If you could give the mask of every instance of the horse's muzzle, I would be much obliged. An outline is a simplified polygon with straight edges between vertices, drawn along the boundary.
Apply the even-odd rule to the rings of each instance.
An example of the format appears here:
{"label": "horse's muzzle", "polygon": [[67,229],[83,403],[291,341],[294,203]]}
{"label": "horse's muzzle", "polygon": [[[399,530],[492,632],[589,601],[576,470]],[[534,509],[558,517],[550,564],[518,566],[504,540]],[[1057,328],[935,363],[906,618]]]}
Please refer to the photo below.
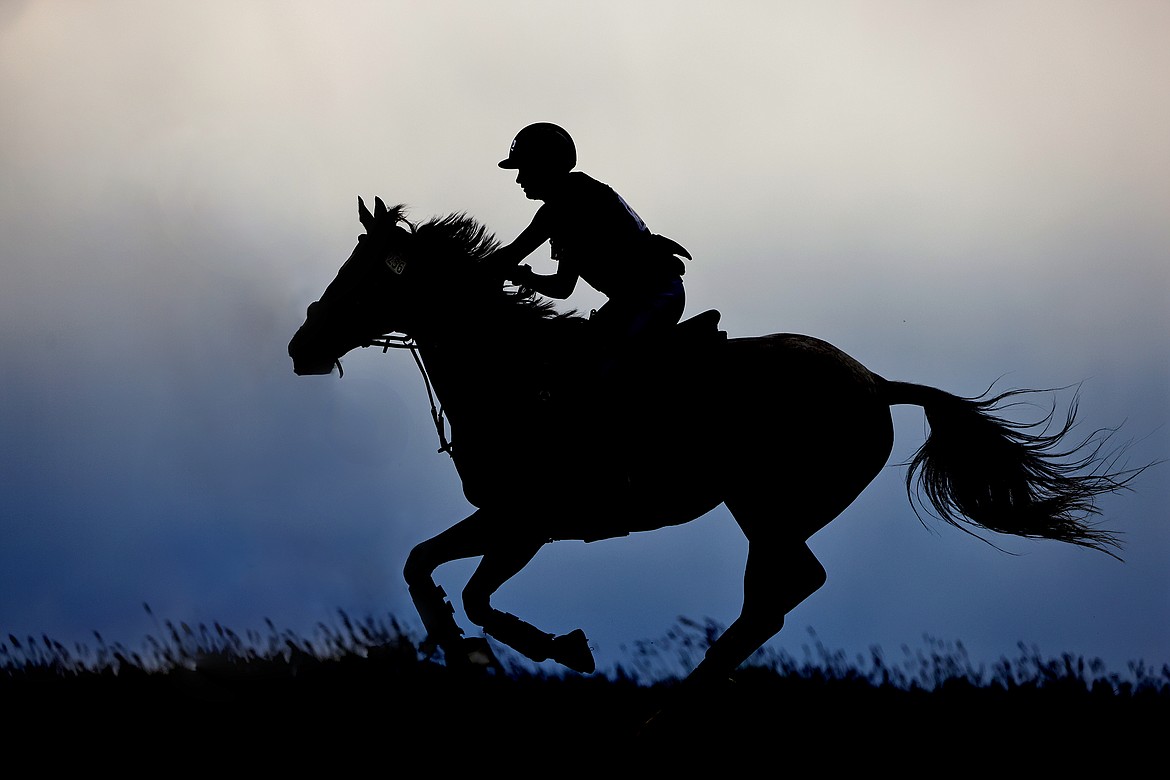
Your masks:
{"label": "horse's muzzle", "polygon": [[320,349],[314,349],[311,340],[306,339],[303,330],[299,330],[288,344],[288,354],[292,360],[294,373],[299,376],[324,375],[329,375],[338,364],[337,358],[323,356]]}
{"label": "horse's muzzle", "polygon": [[293,364],[294,373],[299,376],[326,375],[331,374],[337,363],[336,361],[331,361],[327,363],[313,361],[312,364],[304,361],[298,361],[294,359]]}

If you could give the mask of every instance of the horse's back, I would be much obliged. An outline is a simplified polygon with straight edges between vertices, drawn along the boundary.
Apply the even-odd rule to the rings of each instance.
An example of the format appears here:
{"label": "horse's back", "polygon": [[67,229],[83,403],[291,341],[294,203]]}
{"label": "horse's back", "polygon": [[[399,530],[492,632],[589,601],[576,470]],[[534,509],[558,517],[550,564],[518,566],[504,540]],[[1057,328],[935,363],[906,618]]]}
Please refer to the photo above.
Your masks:
{"label": "horse's back", "polygon": [[729,404],[766,404],[765,408],[783,407],[787,413],[801,414],[798,406],[807,412],[812,409],[829,410],[847,405],[875,403],[879,406],[885,404],[882,392],[885,380],[839,348],[815,337],[791,333],[773,333],[759,336],[730,338],[720,347],[696,350],[696,366],[690,367],[689,373],[703,376],[702,384],[711,398]]}
{"label": "horse's back", "polygon": [[807,335],[781,332],[751,337],[728,338],[728,334],[719,328],[721,313],[716,309],[709,309],[680,322],[675,328],[662,360],[684,370],[688,364],[702,365],[713,360],[719,363],[720,351],[727,347],[727,365],[738,371],[750,371],[763,376],[782,374],[786,376],[800,375],[814,383],[824,380],[837,388],[851,387],[867,393],[879,389],[884,380],[844,351],[829,342]]}
{"label": "horse's back", "polygon": [[754,448],[783,440],[800,440],[803,448],[823,438],[848,437],[850,429],[878,430],[892,425],[883,388],[886,381],[834,345],[814,337],[790,333],[775,333],[761,336],[693,341],[689,349],[663,357],[641,374],[642,380],[628,383],[630,408],[638,409],[633,426],[624,430],[636,443],[659,442],[659,452],[668,458],[690,460],[702,453],[718,452],[725,463],[731,453],[741,452],[755,459]]}

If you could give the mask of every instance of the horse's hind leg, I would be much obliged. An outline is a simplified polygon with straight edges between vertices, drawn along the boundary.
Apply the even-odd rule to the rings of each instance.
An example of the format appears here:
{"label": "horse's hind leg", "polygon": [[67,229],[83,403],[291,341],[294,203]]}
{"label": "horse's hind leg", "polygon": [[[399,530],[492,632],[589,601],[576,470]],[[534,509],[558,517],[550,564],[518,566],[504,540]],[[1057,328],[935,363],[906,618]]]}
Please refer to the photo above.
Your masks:
{"label": "horse's hind leg", "polygon": [[[758,504],[734,504],[729,501],[728,506],[750,541],[744,580],[744,598],[740,615],[709,647],[703,659],[678,689],[672,704],[652,717],[645,725],[646,735],[680,715],[685,718],[692,705],[703,704],[703,696],[693,700],[691,694],[704,690],[710,685],[726,682],[735,670],[784,626],[785,615],[825,583],[826,572],[801,537],[783,536],[766,527],[753,524],[775,514],[757,509]],[[674,727],[685,727],[683,723],[675,722]]]}
{"label": "horse's hind leg", "polygon": [[784,626],[785,615],[825,584],[827,573],[803,540],[781,540],[770,536],[750,540],[744,582],[744,598],[740,616],[709,647],[703,660],[687,679],[695,683],[712,682],[725,679]]}
{"label": "horse's hind leg", "polygon": [[[850,441],[849,457],[843,458],[834,445],[827,445],[818,452],[804,452],[799,459],[784,458],[765,469],[740,474],[734,492],[724,501],[750,543],[744,579],[744,600],[740,615],[711,646],[691,677],[697,681],[724,679],[783,628],[785,615],[826,583],[826,571],[807,546],[807,540],[846,510],[883,468],[892,447],[892,425],[887,407],[862,398],[843,407],[850,412],[838,414],[832,427],[787,430],[790,440],[801,441],[818,435],[828,442]],[[783,474],[783,487],[777,484],[776,473]]]}

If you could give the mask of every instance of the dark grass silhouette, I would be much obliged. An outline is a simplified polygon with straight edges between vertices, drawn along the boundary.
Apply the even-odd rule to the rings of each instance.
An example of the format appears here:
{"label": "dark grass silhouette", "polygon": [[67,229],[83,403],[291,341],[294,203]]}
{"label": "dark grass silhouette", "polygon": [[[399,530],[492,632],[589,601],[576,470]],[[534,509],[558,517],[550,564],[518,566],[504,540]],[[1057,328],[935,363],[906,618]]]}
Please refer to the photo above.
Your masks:
{"label": "dark grass silhouette", "polygon": [[1018,656],[986,667],[970,663],[963,646],[926,638],[923,649],[902,648],[902,662],[892,663],[879,648],[854,660],[825,648],[811,631],[803,660],[765,648],[753,656],[726,685],[710,688],[647,731],[642,724],[671,700],[695,657],[700,657],[723,627],[684,619],[662,639],[634,643],[627,663],[586,677],[572,672],[549,673],[518,663],[499,646],[502,668],[493,673],[464,673],[423,657],[416,637],[393,618],[356,620],[339,611],[335,625],[321,623],[311,639],[267,625],[267,633],[238,634],[219,624],[162,623],[163,637],[146,637],[139,651],[103,641],[70,649],[46,637],[8,637],[0,646],[0,689],[7,756],[25,754],[83,767],[114,759],[125,767],[165,757],[306,769],[370,760],[383,769],[403,761],[448,772],[468,761],[495,760],[498,770],[529,773],[554,761],[575,769],[632,761],[681,769],[750,759],[813,761],[824,768],[970,766],[973,761],[1039,769],[1140,766],[1157,752],[1170,720],[1170,666],[1155,669],[1134,661],[1124,675],[1107,670],[1102,662],[1069,656],[1048,658],[1021,643]]}

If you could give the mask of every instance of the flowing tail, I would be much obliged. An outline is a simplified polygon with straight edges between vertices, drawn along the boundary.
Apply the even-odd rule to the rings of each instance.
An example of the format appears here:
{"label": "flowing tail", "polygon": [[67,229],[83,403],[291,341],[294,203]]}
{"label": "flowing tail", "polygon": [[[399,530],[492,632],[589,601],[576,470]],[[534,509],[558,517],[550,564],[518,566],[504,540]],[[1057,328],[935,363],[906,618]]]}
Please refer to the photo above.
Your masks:
{"label": "flowing tail", "polygon": [[1055,407],[1035,423],[1018,423],[996,416],[1006,408],[1020,404],[1019,397],[1046,391],[1012,390],[990,397],[962,398],[932,387],[902,382],[886,382],[886,395],[890,405],[909,404],[923,407],[931,432],[908,464],[905,488],[916,511],[924,496],[940,519],[968,533],[967,525],[1020,537],[1057,540],[1097,550],[1121,560],[1113,551],[1121,548],[1118,534],[1096,528],[1088,519],[1097,514],[1096,497],[1120,491],[1146,467],[1114,470],[1121,450],[1104,451],[1114,430],[1097,430],[1076,446],[1066,444],[1078,406],[1074,396],[1063,424],[1055,425]]}

